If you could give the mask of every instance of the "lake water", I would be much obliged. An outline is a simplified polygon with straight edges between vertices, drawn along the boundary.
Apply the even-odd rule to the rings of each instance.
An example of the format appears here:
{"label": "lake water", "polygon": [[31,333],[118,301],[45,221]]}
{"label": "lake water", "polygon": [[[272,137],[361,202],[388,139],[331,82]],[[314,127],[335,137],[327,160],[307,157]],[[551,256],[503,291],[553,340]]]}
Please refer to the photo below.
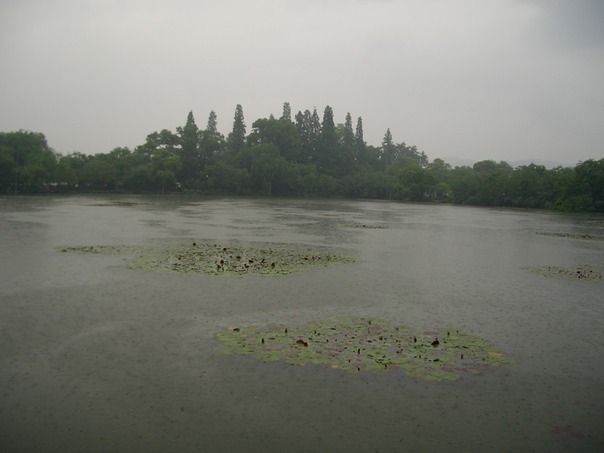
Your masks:
{"label": "lake water", "polygon": [[[219,199],[137,196],[119,197],[83,197],[2,197],[0,205],[0,450],[14,452],[60,451],[229,452],[404,452],[408,451],[501,452],[604,451],[604,281],[552,280],[523,270],[532,266],[604,266],[604,242],[545,236],[537,232],[604,233],[601,216],[370,201],[270,199]],[[259,362],[254,357],[221,355],[214,333],[229,326],[279,324],[295,326],[339,315],[382,318],[422,331],[444,326],[468,331],[495,344],[516,365],[467,374],[452,382],[427,382],[409,377],[401,370],[352,374],[317,365],[296,366]],[[76,245],[155,244],[170,240],[210,240],[218,243],[271,244],[334,250],[357,261],[286,277],[227,277],[126,270],[123,257],[60,253],[56,247]],[[382,228],[347,228],[354,223]]]}

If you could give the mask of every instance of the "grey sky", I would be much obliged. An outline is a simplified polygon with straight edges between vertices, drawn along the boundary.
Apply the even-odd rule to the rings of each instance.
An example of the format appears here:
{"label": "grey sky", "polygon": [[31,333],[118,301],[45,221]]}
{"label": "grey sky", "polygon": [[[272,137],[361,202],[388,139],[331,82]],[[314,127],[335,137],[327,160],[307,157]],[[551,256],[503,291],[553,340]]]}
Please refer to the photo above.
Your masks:
{"label": "grey sky", "polygon": [[283,101],[290,101],[293,113],[316,107],[321,116],[326,105],[333,106],[336,122],[343,122],[347,112],[362,117],[367,143],[378,146],[388,127],[397,141],[416,145],[432,159],[445,156],[513,161],[531,157],[573,164],[591,158],[604,157],[604,0],[234,0],[208,1],[178,0],[4,0],[0,5],[0,131],[24,129],[44,132],[51,146],[63,154],[75,151],[90,153],[107,152],[116,147],[141,145],[149,132],[181,126],[192,109],[199,127],[205,127],[210,109],[217,112],[220,132],[229,133],[236,104],[242,104],[249,132],[254,119],[281,114]]}

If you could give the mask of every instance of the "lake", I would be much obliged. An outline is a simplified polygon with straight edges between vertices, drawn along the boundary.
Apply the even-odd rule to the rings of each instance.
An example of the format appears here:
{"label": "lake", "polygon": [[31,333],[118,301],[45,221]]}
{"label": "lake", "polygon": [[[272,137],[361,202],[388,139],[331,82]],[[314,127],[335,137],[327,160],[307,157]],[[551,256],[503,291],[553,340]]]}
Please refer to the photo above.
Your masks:
{"label": "lake", "polygon": [[[604,235],[604,217],[546,212],[348,200],[203,198],[167,196],[0,197],[0,450],[15,452],[61,451],[188,452],[404,452],[408,451],[503,452],[604,451],[604,280],[556,279],[529,272],[527,268],[554,266],[573,269],[586,264],[604,270],[604,240],[582,240],[573,234]],[[462,375],[455,381],[431,382],[411,377],[398,368],[375,372],[346,373],[323,365],[292,366],[281,362],[264,363],[251,356],[222,355],[216,333],[231,326],[285,325],[295,327],[321,319],[354,316],[386,320],[424,332],[443,327],[463,330],[488,340],[516,364]],[[356,260],[289,276],[218,276],[189,273],[150,272],[125,268],[125,257],[59,252],[60,247],[94,245],[155,245],[178,240],[327,250]],[[570,233],[568,238],[537,233]]]}

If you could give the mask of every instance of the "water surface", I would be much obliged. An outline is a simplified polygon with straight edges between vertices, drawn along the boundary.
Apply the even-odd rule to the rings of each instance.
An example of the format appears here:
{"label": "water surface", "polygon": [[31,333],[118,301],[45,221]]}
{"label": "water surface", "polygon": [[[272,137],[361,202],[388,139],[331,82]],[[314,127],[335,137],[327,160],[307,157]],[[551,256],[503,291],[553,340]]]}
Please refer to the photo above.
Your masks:
{"label": "water surface", "polygon": [[[367,201],[264,199],[208,199],[180,197],[12,197],[0,198],[0,442],[3,451],[381,451],[604,451],[604,281],[551,280],[525,271],[526,266],[604,266],[604,242],[544,236],[536,232],[604,233],[601,217],[543,212]],[[260,363],[251,357],[221,356],[214,334],[227,326],[276,324],[293,325],[338,316],[366,316],[390,320],[422,331],[444,326],[462,329],[496,344],[516,365],[463,376],[455,382],[426,382],[408,377],[402,370],[352,375],[320,366],[293,367],[279,363]],[[174,241],[207,240],[219,243],[268,244],[326,249],[354,257],[356,262],[281,278],[253,277],[235,278],[128,270],[123,267],[124,257],[57,253],[57,247],[79,245],[151,245]],[[381,228],[350,228],[354,224]]]}

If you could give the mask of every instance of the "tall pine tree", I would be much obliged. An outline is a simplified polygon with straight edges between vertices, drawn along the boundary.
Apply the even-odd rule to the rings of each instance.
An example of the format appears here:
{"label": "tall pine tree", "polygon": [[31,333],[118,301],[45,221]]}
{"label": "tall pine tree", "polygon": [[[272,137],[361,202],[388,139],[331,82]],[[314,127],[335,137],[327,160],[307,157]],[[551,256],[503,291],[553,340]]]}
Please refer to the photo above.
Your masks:
{"label": "tall pine tree", "polygon": [[364,140],[363,123],[361,117],[358,117],[357,122],[355,134],[355,148],[357,157],[359,160],[364,161],[365,154],[366,148],[366,144]]}
{"label": "tall pine tree", "polygon": [[185,126],[181,128],[177,128],[177,132],[179,136],[181,145],[180,150],[180,158],[181,166],[179,174],[179,179],[186,187],[193,188],[196,186],[199,175],[200,166],[199,145],[199,130],[196,124],[192,110],[188,114]]}
{"label": "tall pine tree", "polygon": [[212,110],[209,115],[206,129],[201,133],[200,154],[200,168],[202,180],[205,181],[207,176],[208,166],[213,163],[215,157],[220,154],[224,149],[225,143],[224,136],[218,131],[217,124],[217,114]]}
{"label": "tall pine tree", "polygon": [[348,148],[353,148],[355,143],[354,133],[352,125],[352,118],[350,113],[347,113],[346,118],[345,116],[345,121],[342,140],[343,144]]}
{"label": "tall pine tree", "polygon": [[308,111],[309,115],[308,116],[309,132],[310,146],[311,152],[310,157],[310,161],[318,166],[320,152],[321,140],[321,136],[322,128],[320,119],[316,108],[314,108],[312,114]]}
{"label": "tall pine tree", "polygon": [[283,112],[281,118],[282,119],[289,121],[291,121],[291,110],[290,103],[288,102],[284,102],[283,107]]}
{"label": "tall pine tree", "polygon": [[217,122],[217,117],[216,113],[212,110],[209,115],[206,130],[208,133],[214,135],[218,135]]}
{"label": "tall pine tree", "polygon": [[300,110],[296,116],[296,126],[299,133],[302,146],[302,153],[301,163],[310,163],[317,164],[318,150],[320,145],[321,135],[321,123],[316,108],[315,108],[312,114],[308,109],[303,114]]}
{"label": "tall pine tree", "polygon": [[384,168],[385,168],[392,164],[394,160],[396,152],[395,146],[392,135],[389,128],[388,128],[386,132],[382,141],[382,160]]}
{"label": "tall pine tree", "polygon": [[342,130],[341,142],[338,148],[338,154],[337,158],[338,162],[337,175],[342,176],[350,172],[356,159],[355,144],[355,138],[352,123],[352,118],[350,113],[347,113]]}
{"label": "tall pine tree", "polygon": [[324,111],[323,120],[321,124],[321,136],[318,160],[318,171],[324,173],[331,175],[335,175],[337,172],[337,156],[338,140],[334,120],[333,110],[330,106],[326,106]]}
{"label": "tall pine tree", "polygon": [[227,142],[228,151],[234,154],[238,153],[245,148],[246,131],[246,127],[243,112],[242,106],[237,103],[234,119],[232,132],[228,135]]}

